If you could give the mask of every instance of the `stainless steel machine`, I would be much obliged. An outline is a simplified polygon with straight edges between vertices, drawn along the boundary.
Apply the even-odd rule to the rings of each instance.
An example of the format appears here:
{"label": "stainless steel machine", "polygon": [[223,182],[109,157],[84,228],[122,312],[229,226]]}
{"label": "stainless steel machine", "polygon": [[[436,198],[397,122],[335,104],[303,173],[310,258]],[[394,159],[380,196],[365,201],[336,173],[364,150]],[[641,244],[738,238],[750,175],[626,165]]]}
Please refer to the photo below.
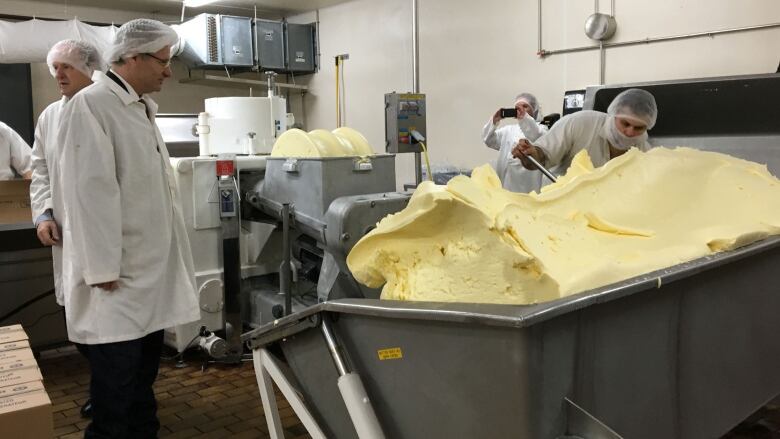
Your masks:
{"label": "stainless steel machine", "polygon": [[[780,321],[775,315],[780,306],[776,268],[780,259],[780,238],[771,238],[737,250],[708,257],[551,302],[529,306],[403,302],[351,297],[327,301],[275,319],[241,337],[254,349],[255,366],[271,437],[283,437],[271,383],[277,383],[312,437],[472,438],[477,437],[553,438],[717,438],[780,393]],[[778,175],[780,151],[780,74],[588,88],[585,109],[605,109],[613,97],[627,87],[648,88],[656,97],[661,112],[650,142],[672,146],[683,145],[717,150],[769,164],[769,169]]]}

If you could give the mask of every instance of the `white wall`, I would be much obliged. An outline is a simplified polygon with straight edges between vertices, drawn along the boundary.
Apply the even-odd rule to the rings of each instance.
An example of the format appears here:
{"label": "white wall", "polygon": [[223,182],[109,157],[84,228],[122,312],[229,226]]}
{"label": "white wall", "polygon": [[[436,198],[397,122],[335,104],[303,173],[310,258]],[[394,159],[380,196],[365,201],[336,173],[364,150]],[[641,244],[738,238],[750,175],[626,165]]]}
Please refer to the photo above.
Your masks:
{"label": "white wall", "polygon": [[[420,44],[420,85],[428,100],[428,130],[432,162],[472,167],[495,159],[495,153],[482,145],[479,130],[497,107],[511,105],[512,97],[523,90],[537,94],[545,113],[560,112],[563,92],[599,82],[599,51],[537,57],[537,0],[485,0],[479,1],[419,0]],[[351,58],[346,62],[347,124],[364,133],[377,152],[384,150],[383,94],[390,91],[410,91],[412,86],[411,0],[359,0],[319,10],[322,71],[304,80],[311,88],[306,98],[307,129],[335,127],[334,55],[348,52]],[[607,50],[605,83],[618,83],[774,72],[780,60],[780,28],[611,49]],[[615,0],[618,30],[612,42],[780,22],[780,2],[773,0],[735,2],[728,0],[657,0],[652,2]],[[593,1],[543,0],[543,49],[552,50],[593,44],[583,32],[585,19],[593,12]],[[413,180],[412,160],[407,156],[397,160],[399,184]],[[291,17],[290,21],[306,22],[315,20],[313,14]],[[602,1],[601,12],[609,12],[610,2]]]}

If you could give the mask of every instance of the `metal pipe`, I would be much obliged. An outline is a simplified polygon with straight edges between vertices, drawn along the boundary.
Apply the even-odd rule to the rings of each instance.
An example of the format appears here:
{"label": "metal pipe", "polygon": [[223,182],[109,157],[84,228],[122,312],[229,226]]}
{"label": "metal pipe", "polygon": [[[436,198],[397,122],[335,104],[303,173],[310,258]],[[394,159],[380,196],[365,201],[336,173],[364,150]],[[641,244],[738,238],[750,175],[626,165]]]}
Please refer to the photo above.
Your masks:
{"label": "metal pipe", "polygon": [[280,275],[280,289],[285,297],[285,315],[290,315],[292,312],[292,300],[291,275],[290,271],[291,255],[290,235],[289,231],[290,227],[290,204],[285,202],[282,206],[281,217],[282,215],[282,245],[283,249],[282,260],[282,265]]}
{"label": "metal pipe", "polygon": [[542,50],[542,0],[538,0],[538,47],[537,54],[541,54]]}
{"label": "metal pipe", "polygon": [[418,21],[418,11],[417,0],[412,0],[413,16],[412,14],[413,38],[413,93],[420,93],[419,78],[419,54],[418,31],[419,24]]}
{"label": "metal pipe", "polygon": [[600,51],[600,58],[599,77],[600,85],[605,85],[605,50],[603,41],[599,41]]}
{"label": "metal pipe", "polygon": [[614,19],[615,13],[615,0],[612,0],[611,3],[611,7],[610,14]]}
{"label": "metal pipe", "polygon": [[347,375],[348,371],[343,359],[338,351],[338,347],[332,333],[329,323],[324,315],[321,324],[322,331],[332,358],[338,371],[340,377]]}
{"label": "metal pipe", "polygon": [[183,23],[185,15],[186,4],[183,0],[182,2],[182,5],[180,22],[182,22]]}
{"label": "metal pipe", "polygon": [[[412,0],[412,4],[413,48],[413,93],[420,93],[419,76],[419,49],[418,32],[419,28],[418,13],[418,4],[417,0]],[[420,152],[415,152],[414,155],[415,177],[415,183],[419,186],[422,182],[422,160]]]}
{"label": "metal pipe", "polygon": [[[613,43],[608,43],[603,45],[604,49],[608,48],[619,47],[665,41],[684,39],[723,34],[780,27],[780,23],[766,24],[725,29],[678,35],[661,37],[656,37]],[[552,50],[548,51],[540,50],[539,55],[544,56],[593,50],[597,50],[601,48],[600,46],[583,46],[573,48]]]}

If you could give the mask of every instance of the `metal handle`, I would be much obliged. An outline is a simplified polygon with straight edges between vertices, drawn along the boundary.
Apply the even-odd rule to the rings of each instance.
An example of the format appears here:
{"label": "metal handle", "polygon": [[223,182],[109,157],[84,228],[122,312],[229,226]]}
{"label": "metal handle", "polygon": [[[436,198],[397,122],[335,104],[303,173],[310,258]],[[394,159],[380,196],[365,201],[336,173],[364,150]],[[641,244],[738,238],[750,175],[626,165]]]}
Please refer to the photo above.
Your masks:
{"label": "metal handle", "polygon": [[518,149],[518,152],[524,156],[529,159],[534,166],[540,171],[549,179],[553,182],[557,181],[556,177],[547,169],[532,156],[524,153]]}

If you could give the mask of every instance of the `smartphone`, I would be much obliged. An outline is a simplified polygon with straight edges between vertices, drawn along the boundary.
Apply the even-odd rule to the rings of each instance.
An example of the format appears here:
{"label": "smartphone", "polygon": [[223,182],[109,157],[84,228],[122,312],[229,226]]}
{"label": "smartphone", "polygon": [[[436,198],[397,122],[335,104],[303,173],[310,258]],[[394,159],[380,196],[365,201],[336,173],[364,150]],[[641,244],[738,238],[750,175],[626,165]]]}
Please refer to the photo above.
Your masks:
{"label": "smartphone", "polygon": [[502,108],[500,111],[501,118],[516,118],[517,116],[517,109],[515,108]]}

